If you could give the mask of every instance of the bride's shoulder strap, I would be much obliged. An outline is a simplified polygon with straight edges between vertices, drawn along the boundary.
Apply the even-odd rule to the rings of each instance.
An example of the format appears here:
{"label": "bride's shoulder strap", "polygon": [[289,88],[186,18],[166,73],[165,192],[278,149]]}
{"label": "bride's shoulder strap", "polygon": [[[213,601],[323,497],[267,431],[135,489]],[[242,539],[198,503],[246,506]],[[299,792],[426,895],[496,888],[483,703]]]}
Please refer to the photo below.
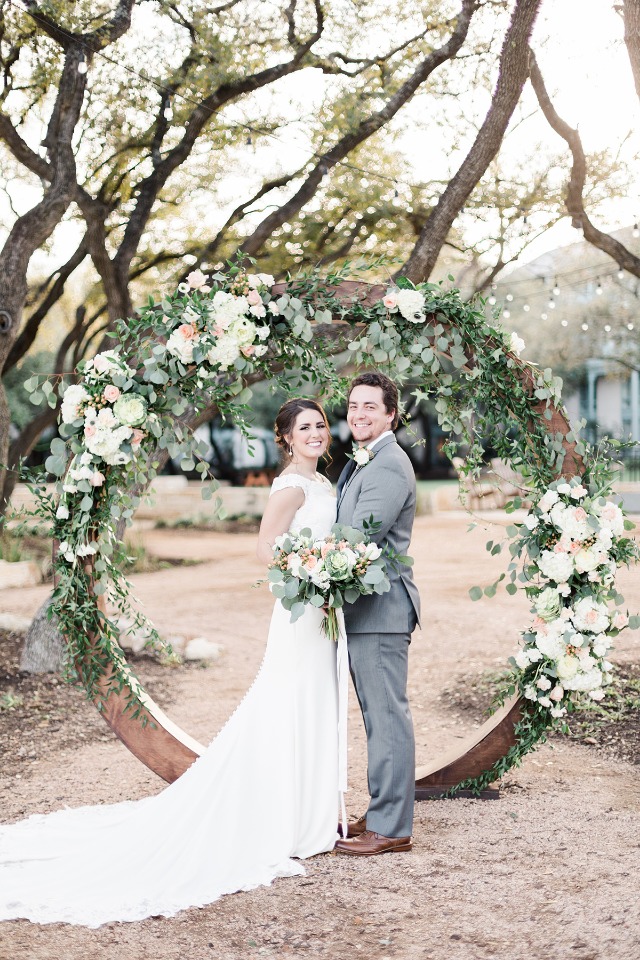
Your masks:
{"label": "bride's shoulder strap", "polygon": [[271,489],[271,493],[288,488],[299,488],[303,490],[306,495],[310,481],[300,475],[291,473],[292,474],[283,474],[274,478]]}

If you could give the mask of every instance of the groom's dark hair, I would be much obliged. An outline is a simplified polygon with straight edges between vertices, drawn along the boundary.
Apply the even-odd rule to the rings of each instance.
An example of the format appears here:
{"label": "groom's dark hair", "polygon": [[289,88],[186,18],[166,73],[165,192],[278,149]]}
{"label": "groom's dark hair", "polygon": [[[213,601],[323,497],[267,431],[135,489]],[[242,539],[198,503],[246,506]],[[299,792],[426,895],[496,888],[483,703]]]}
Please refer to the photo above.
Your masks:
{"label": "groom's dark hair", "polygon": [[396,430],[399,423],[399,404],[398,391],[396,385],[386,376],[378,372],[366,372],[357,376],[352,382],[349,389],[349,398],[354,388],[360,385],[379,387],[382,391],[384,405],[387,413],[395,412],[394,418],[390,429]]}

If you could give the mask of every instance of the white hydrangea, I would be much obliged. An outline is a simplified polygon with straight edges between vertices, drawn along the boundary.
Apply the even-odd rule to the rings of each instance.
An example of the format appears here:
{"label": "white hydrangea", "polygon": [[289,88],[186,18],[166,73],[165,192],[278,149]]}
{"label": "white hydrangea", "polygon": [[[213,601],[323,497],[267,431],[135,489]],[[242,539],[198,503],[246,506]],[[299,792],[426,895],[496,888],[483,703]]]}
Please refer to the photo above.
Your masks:
{"label": "white hydrangea", "polygon": [[227,370],[235,361],[240,355],[240,347],[237,341],[233,338],[229,336],[225,336],[218,341],[207,353],[207,361],[213,366],[219,365],[221,370]]}
{"label": "white hydrangea", "polygon": [[398,289],[396,296],[397,308],[402,316],[406,319],[414,323],[424,322],[425,318],[424,311],[425,299],[423,295],[418,291],[410,289]]}
{"label": "white hydrangea", "polygon": [[79,419],[79,406],[91,397],[82,384],[72,384],[67,387],[64,393],[61,408],[61,414],[62,420],[65,424],[69,424]]}
{"label": "white hydrangea", "polygon": [[536,634],[535,644],[540,653],[552,660],[556,661],[563,657],[566,651],[566,647],[561,637],[555,634]]}
{"label": "white hydrangea", "polygon": [[537,564],[544,577],[557,583],[565,583],[574,571],[574,564],[573,557],[567,553],[555,553],[549,550],[544,550],[537,560]]}
{"label": "white hydrangea", "polygon": [[121,451],[121,446],[132,436],[132,429],[127,426],[120,426],[113,428],[97,426],[94,434],[88,437],[85,434],[85,445],[90,452],[104,460],[107,464],[116,465],[125,463],[130,460],[130,454]]}
{"label": "white hydrangea", "polygon": [[586,672],[577,672],[571,677],[563,680],[564,687],[569,690],[586,692],[596,690],[602,686],[603,675],[599,669],[593,669]]}

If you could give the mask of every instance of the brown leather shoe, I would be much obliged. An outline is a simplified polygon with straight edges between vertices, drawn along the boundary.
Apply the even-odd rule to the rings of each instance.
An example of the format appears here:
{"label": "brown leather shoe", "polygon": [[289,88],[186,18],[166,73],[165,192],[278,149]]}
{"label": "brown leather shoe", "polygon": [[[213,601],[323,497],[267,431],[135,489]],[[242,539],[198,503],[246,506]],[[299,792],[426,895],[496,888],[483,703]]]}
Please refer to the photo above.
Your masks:
{"label": "brown leather shoe", "polygon": [[360,836],[366,832],[366,814],[354,821],[348,822],[347,827],[347,834],[348,838],[352,838]]}
{"label": "brown leather shoe", "polygon": [[[366,814],[356,820],[352,820],[347,823],[347,837],[352,838],[360,835],[366,831]],[[340,838],[344,838],[342,822],[338,823],[337,832]]]}
{"label": "brown leather shoe", "polygon": [[351,855],[362,856],[376,855],[388,852],[403,852],[412,850],[412,837],[389,838],[370,831],[365,831],[360,835],[351,839],[341,839],[336,842],[335,848],[337,852]]}

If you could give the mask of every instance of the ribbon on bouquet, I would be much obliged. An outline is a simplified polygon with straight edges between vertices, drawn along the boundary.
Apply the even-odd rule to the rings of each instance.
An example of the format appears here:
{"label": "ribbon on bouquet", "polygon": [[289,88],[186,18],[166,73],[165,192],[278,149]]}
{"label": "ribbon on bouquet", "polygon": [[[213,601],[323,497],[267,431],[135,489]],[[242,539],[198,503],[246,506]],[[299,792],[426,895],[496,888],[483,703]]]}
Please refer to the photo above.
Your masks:
{"label": "ribbon on bouquet", "polygon": [[337,677],[338,699],[338,787],[340,800],[342,829],[344,838],[347,836],[347,819],[344,795],[348,788],[347,783],[347,728],[349,667],[347,639],[343,610],[339,608],[336,612],[339,631],[337,645]]}

